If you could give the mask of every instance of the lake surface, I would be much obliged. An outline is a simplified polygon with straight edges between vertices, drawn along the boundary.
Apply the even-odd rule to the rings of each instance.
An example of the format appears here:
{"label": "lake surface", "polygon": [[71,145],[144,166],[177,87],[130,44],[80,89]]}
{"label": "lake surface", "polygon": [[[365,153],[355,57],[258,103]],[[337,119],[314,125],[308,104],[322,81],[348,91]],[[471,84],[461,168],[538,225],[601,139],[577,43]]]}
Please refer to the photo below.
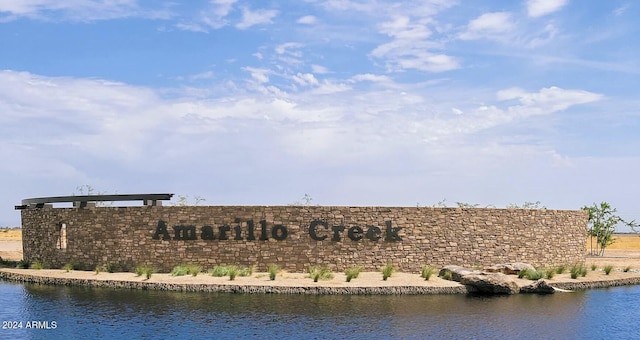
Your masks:
{"label": "lake surface", "polygon": [[344,339],[377,339],[381,338],[408,339],[462,339],[467,338],[490,339],[530,338],[541,339],[640,339],[640,286],[555,294],[548,296],[524,295],[497,297],[447,296],[314,296],[292,295],[248,295],[122,290],[102,288],[67,287],[22,284],[0,281],[0,319],[4,325],[21,323],[22,328],[0,329],[0,339],[108,338],[203,338],[232,339],[244,338],[315,339],[335,338]]}

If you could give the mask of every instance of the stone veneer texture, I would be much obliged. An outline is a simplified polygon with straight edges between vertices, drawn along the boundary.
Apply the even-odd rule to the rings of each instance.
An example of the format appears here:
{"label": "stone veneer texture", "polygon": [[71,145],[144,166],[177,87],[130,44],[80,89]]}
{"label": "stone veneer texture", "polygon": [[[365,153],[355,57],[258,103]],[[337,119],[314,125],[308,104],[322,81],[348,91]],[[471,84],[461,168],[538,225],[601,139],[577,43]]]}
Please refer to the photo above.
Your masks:
{"label": "stone veneer texture", "polygon": [[[90,269],[108,263],[118,265],[123,270],[131,270],[138,264],[150,264],[158,271],[166,272],[181,264],[200,264],[205,270],[217,265],[255,266],[256,270],[264,271],[270,263],[288,271],[303,272],[313,265],[330,267],[333,271],[341,271],[352,266],[360,266],[369,271],[377,271],[389,261],[403,272],[418,272],[423,265],[441,266],[445,265],[484,266],[516,261],[530,263],[536,266],[552,266],[584,262],[588,215],[583,211],[563,211],[557,210],[405,207],[261,206],[143,206],[137,207],[50,208],[22,210],[24,260],[44,262],[55,268],[71,262],[81,269]],[[196,231],[194,235],[181,233],[177,237],[196,239],[175,239],[175,226]],[[66,249],[60,249],[61,224],[66,228]],[[207,225],[214,234],[204,233],[216,239],[203,239],[202,232]],[[310,236],[310,229],[316,230],[317,238],[327,237],[319,242]],[[158,232],[158,225],[166,225],[168,235]],[[399,240],[387,232],[388,227],[397,228],[395,232]],[[254,231],[254,241],[248,234],[252,222]],[[219,240],[221,227],[228,238]],[[263,223],[267,231],[267,240],[261,233]],[[371,234],[366,235],[371,226],[380,228],[380,234],[375,227]],[[335,241],[334,226],[339,239]]]}

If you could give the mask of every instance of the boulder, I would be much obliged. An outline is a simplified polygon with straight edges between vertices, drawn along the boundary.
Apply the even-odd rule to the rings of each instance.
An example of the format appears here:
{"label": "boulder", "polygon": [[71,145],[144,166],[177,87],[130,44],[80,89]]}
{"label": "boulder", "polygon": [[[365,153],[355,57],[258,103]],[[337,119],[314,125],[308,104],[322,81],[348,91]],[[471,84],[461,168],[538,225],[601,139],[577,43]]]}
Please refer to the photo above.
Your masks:
{"label": "boulder", "polygon": [[531,284],[520,288],[520,293],[539,294],[554,294],[556,289],[548,284],[543,278],[532,283]]}
{"label": "boulder", "polygon": [[529,264],[521,262],[516,262],[512,263],[501,264],[495,265],[486,269],[487,272],[496,272],[505,274],[510,275],[518,275],[520,271],[535,270],[533,266]]}
{"label": "boulder", "polygon": [[470,291],[481,294],[517,294],[520,290],[514,279],[502,273],[481,273],[479,274],[472,274],[464,275],[460,281],[460,283],[465,285],[470,288]]}
{"label": "boulder", "polygon": [[460,282],[463,277],[467,275],[477,274],[481,274],[481,272],[477,270],[472,269],[454,265],[449,265],[442,268],[439,272],[439,276],[442,277],[446,276],[446,273],[449,272],[451,273],[451,280],[453,281]]}

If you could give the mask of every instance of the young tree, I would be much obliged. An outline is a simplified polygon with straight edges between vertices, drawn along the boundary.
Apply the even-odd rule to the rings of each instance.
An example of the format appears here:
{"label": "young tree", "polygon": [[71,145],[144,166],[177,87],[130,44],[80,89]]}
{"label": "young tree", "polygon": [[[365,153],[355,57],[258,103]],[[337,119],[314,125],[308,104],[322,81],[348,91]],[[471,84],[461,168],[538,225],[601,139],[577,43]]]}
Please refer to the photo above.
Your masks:
{"label": "young tree", "polygon": [[[588,234],[591,238],[591,255],[603,256],[606,247],[614,242],[613,235],[615,231],[615,225],[622,224],[629,226],[635,231],[635,229],[638,225],[633,221],[628,222],[624,220],[619,216],[615,214],[617,210],[611,207],[609,203],[605,202],[601,202],[599,205],[595,203],[591,206],[585,206],[582,209],[588,212],[589,216],[588,222],[590,226]],[[594,237],[596,241],[595,252],[593,246],[593,241]]]}

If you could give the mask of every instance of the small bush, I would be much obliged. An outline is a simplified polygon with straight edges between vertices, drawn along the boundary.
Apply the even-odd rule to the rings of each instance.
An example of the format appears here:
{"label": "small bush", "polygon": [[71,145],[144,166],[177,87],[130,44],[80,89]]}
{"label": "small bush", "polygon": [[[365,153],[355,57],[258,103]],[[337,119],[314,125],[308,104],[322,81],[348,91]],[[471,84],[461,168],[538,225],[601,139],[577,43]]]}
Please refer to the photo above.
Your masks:
{"label": "small bush", "polygon": [[613,268],[613,266],[611,265],[605,265],[604,267],[604,271],[606,275],[609,275]]}
{"label": "small bush", "polygon": [[577,279],[578,276],[586,277],[587,271],[586,266],[585,268],[583,264],[575,264],[571,267],[570,272],[572,280],[573,279]]}
{"label": "small bush", "polygon": [[144,272],[145,276],[145,277],[147,280],[150,279],[154,271],[152,267],[147,267]]}
{"label": "small bush", "polygon": [[556,270],[554,268],[550,268],[545,271],[545,277],[548,279],[552,279],[556,273]]}
{"label": "small bush", "polygon": [[450,281],[453,279],[452,274],[452,272],[450,271],[445,271],[443,275],[442,274],[442,279]]}
{"label": "small bush", "polygon": [[425,280],[429,280],[430,278],[433,274],[435,270],[436,269],[430,266],[426,265],[422,267],[421,272],[421,277],[425,279]]}
{"label": "small bush", "polygon": [[229,266],[227,267],[227,271],[230,280],[235,280],[236,277],[239,273],[239,269],[235,266]]}
{"label": "small bush", "polygon": [[351,267],[346,269],[345,272],[346,278],[346,282],[350,282],[353,279],[358,277],[360,273],[363,269],[363,267],[359,266],[355,267]]}
{"label": "small bush", "polygon": [[122,271],[122,266],[118,265],[120,264],[110,263],[105,263],[103,266],[103,270],[110,273],[113,273]]}
{"label": "small bush", "polygon": [[517,277],[521,279],[524,278],[526,276],[527,272],[526,270],[520,270],[518,273]]}
{"label": "small bush", "polygon": [[[544,277],[545,276],[545,272],[537,270],[527,269],[529,270],[520,271],[518,276],[520,277],[518,278],[525,278],[531,280],[538,280]],[[521,275],[519,274],[524,273]]]}
{"label": "small bush", "polygon": [[566,271],[566,267],[565,265],[561,265],[556,268],[556,273],[558,274],[562,274]]}
{"label": "small bush", "polygon": [[196,276],[202,271],[202,267],[198,265],[192,264],[186,266],[188,275]]}
{"label": "small bush", "polygon": [[214,266],[211,270],[209,270],[210,275],[216,277],[220,277],[227,276],[228,274],[228,267],[226,266],[216,265],[218,266]]}
{"label": "small bush", "polygon": [[310,277],[315,281],[313,282],[318,282],[318,280],[328,280],[333,279],[334,275],[331,270],[327,267],[325,266],[321,267],[317,267],[313,266],[309,268],[309,273]]}
{"label": "small bush", "polygon": [[96,266],[95,269],[95,274],[98,275],[102,270],[102,266]]}
{"label": "small bush", "polygon": [[277,274],[279,270],[279,267],[275,264],[269,264],[268,267],[268,271],[270,280],[275,280]]}
{"label": "small bush", "polygon": [[38,260],[36,260],[31,264],[30,268],[33,269],[39,270],[43,269],[46,269],[47,267],[46,263],[42,262]]}
{"label": "small bush", "polygon": [[68,263],[63,266],[63,270],[66,270],[64,271],[69,272],[73,270],[74,269],[74,265],[72,263]]}
{"label": "small bush", "polygon": [[393,267],[392,263],[387,263],[386,265],[382,267],[381,272],[382,270],[383,280],[387,280],[392,274],[394,270],[394,265]]}
{"label": "small bush", "polygon": [[631,270],[631,266],[627,266],[623,269],[623,273],[624,271],[625,273],[630,271]]}
{"label": "small bush", "polygon": [[187,266],[183,265],[178,265],[173,268],[170,274],[172,275],[170,276],[183,276],[189,273],[189,269]]}
{"label": "small bush", "polygon": [[145,264],[141,264],[135,267],[136,276],[138,276],[145,275],[148,280],[153,272],[153,269],[149,266]]}
{"label": "small bush", "polygon": [[596,264],[592,264],[591,267],[591,271],[595,271],[597,269],[597,265]]}
{"label": "small bush", "polygon": [[252,275],[254,270],[253,266],[249,266],[251,267],[246,267],[239,270],[238,275],[238,276],[245,277],[250,276]]}

